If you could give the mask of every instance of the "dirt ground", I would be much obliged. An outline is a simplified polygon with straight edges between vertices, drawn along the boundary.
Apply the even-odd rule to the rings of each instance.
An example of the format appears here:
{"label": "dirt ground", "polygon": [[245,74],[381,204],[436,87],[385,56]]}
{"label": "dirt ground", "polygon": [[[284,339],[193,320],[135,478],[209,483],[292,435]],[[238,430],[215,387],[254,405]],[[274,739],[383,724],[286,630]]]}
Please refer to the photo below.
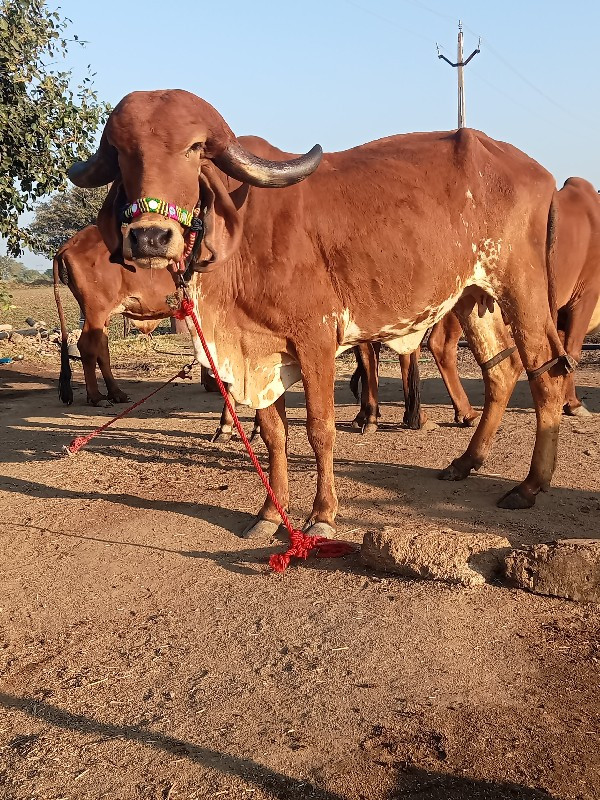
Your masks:
{"label": "dirt ground", "polygon": [[[262,489],[238,441],[224,446],[209,443],[220,409],[220,399],[187,382],[172,385],[72,458],[57,457],[62,445],[105,420],[108,412],[86,407],[78,371],[75,404],[67,409],[57,402],[55,365],[22,362],[1,371],[0,587],[0,799],[5,800],[192,800],[198,798],[265,800],[459,800],[597,800],[600,796],[600,608],[493,586],[468,589],[375,575],[355,557],[295,563],[282,577],[268,572],[265,559],[284,541],[244,541],[237,536],[262,503]],[[596,535],[600,529],[600,365],[588,356],[577,382],[594,417],[564,420],[555,483],[531,511],[513,512],[496,509],[495,500],[526,473],[533,443],[534,419],[526,383],[521,380],[501,428],[492,458],[481,473],[463,483],[438,482],[436,472],[464,450],[471,431],[454,427],[447,397],[433,366],[425,364],[424,401],[437,429],[418,433],[401,429],[401,382],[396,364],[383,364],[381,430],[367,439],[347,425],[357,410],[347,387],[348,366],[341,363],[338,376],[336,465],[340,537],[360,542],[365,530],[389,524],[487,531],[507,536],[513,544]],[[316,471],[304,428],[303,394],[289,393],[292,516],[298,524],[310,509]],[[135,400],[159,384],[161,376],[136,371],[122,381]],[[483,401],[476,370],[463,359],[467,390],[475,403]]]}

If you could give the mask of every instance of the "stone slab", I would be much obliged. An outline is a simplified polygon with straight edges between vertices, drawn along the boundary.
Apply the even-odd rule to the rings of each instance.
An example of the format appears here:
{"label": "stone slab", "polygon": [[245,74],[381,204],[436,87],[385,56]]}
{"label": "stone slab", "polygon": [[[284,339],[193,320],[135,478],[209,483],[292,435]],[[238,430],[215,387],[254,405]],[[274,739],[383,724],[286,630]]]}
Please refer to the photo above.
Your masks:
{"label": "stone slab", "polygon": [[361,550],[361,559],[368,565],[378,570],[395,573],[406,578],[436,580],[467,586],[481,585],[494,579],[502,574],[504,558],[511,548],[509,541],[503,537],[487,534],[467,533],[450,530],[411,531],[398,528],[386,527],[380,531],[369,531],[365,534]]}
{"label": "stone slab", "polygon": [[505,559],[505,572],[508,582],[512,585],[535,593],[565,598],[582,602],[600,603],[600,539],[567,539],[526,547],[510,552]]}

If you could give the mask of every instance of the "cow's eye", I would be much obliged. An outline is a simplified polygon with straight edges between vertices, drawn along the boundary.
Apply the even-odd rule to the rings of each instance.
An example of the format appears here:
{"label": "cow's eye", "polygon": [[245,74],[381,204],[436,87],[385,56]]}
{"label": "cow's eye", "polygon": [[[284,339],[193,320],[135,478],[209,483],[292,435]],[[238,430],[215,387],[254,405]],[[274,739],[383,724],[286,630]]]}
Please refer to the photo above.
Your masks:
{"label": "cow's eye", "polygon": [[202,151],[204,147],[204,143],[202,142],[197,142],[190,146],[188,152],[193,153]]}

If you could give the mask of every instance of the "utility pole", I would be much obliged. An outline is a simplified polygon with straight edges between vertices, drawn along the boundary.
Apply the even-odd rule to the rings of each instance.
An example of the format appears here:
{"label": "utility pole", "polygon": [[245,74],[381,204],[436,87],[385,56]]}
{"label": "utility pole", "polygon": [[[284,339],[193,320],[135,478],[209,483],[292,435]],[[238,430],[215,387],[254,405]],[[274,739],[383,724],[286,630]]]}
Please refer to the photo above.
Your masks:
{"label": "utility pole", "polygon": [[466,123],[465,108],[464,73],[464,68],[476,54],[480,53],[480,39],[477,47],[469,56],[466,60],[463,60],[463,34],[461,21],[459,19],[458,28],[459,28],[458,35],[457,62],[453,63],[445,56],[439,52],[439,45],[438,48],[438,58],[445,60],[452,68],[457,68],[458,80],[458,128],[464,128]]}

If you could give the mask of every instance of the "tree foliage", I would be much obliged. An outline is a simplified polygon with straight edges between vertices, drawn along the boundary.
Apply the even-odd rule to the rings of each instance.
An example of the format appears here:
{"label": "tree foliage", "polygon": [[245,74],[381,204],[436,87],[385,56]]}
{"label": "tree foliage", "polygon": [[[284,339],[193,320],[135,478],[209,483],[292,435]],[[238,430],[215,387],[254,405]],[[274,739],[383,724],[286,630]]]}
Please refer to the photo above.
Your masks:
{"label": "tree foliage", "polygon": [[31,243],[29,231],[19,227],[19,215],[31,209],[38,198],[65,187],[67,169],[76,159],[86,157],[93,146],[98,125],[104,118],[108,108],[99,102],[90,77],[86,77],[79,85],[73,86],[72,71],[65,69],[56,69],[53,64],[64,63],[70,42],[82,44],[75,35],[69,41],[65,34],[70,21],[48,8],[45,0],[0,0],[0,235],[6,237],[8,251],[15,256]]}
{"label": "tree foliage", "polygon": [[12,295],[0,284],[0,311],[6,312],[16,307],[12,303]]}
{"label": "tree foliage", "polygon": [[36,207],[34,219],[28,229],[31,236],[31,248],[35,252],[52,258],[59,248],[72,236],[78,231],[90,224],[95,224],[98,213],[106,196],[107,188],[91,189],[81,189],[77,187],[73,187],[64,192],[57,193],[46,201],[39,203]]}

